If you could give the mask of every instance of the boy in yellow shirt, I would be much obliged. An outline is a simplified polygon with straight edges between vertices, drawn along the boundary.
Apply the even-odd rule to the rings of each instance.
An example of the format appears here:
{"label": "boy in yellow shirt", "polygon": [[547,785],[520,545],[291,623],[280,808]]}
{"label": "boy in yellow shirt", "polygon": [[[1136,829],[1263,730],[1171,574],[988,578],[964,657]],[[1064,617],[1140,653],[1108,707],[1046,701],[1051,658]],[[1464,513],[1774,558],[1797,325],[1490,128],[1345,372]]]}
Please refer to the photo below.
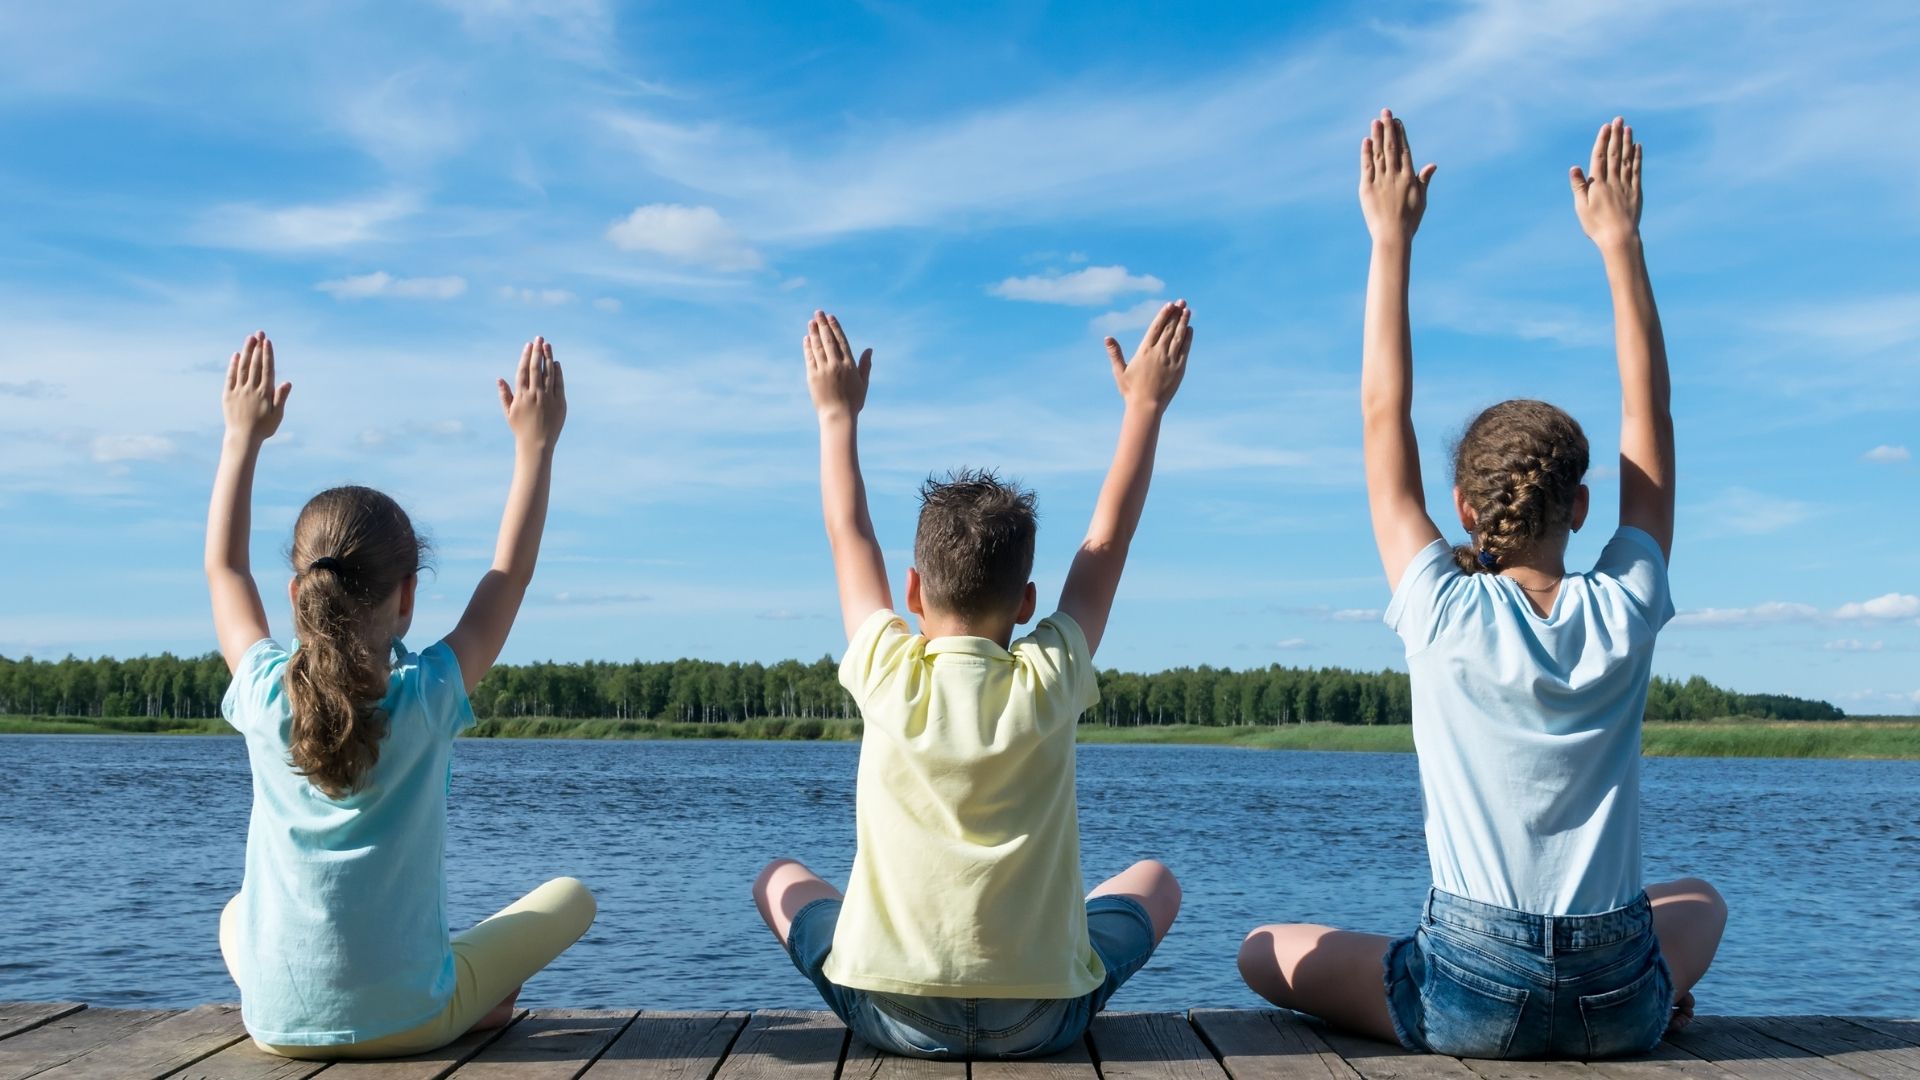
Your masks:
{"label": "boy in yellow shirt", "polygon": [[855,357],[837,319],[817,311],[804,342],[809,388],[820,423],[823,505],[849,645],[839,676],[865,719],[856,801],[857,850],[846,895],[794,860],[775,860],[753,885],[760,914],[833,1011],[866,1043],[900,1054],[943,1059],[1017,1058],[1052,1053],[1072,1045],[1119,986],[1143,966],[1178,914],[1180,888],[1158,861],[1141,861],[1082,897],[1074,774],[1076,721],[1099,698],[1093,661],[1148,489],[1162,414],[1182,380],[1191,343],[1190,311],[1182,301],[1162,307],[1129,363],[1112,337],[1105,344],[1125,407],[1119,443],[1088,533],[1072,564],[1056,612],[1016,642],[1011,633],[1035,612],[1033,496],[978,471],[926,483],[905,600],[924,632],[915,636],[896,612],[868,510],[857,454],[856,418],[866,399],[872,350]]}

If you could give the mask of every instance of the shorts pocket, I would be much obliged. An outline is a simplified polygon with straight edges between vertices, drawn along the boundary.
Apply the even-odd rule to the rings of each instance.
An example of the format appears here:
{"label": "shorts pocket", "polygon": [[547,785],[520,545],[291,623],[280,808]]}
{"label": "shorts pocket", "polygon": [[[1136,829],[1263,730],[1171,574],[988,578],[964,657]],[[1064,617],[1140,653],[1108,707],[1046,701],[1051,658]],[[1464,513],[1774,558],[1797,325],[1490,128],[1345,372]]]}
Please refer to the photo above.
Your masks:
{"label": "shorts pocket", "polygon": [[1529,997],[1528,989],[1510,986],[1461,967],[1431,951],[1426,956],[1427,972],[1421,987],[1423,1039],[1430,1051],[1453,1056],[1500,1058],[1508,1054]]}
{"label": "shorts pocket", "polygon": [[1671,1012],[1671,988],[1660,961],[1656,959],[1647,964],[1646,970],[1626,985],[1603,993],[1580,996],[1579,1006],[1587,1038],[1588,1056],[1598,1058],[1645,1053],[1657,1046],[1664,1034]]}

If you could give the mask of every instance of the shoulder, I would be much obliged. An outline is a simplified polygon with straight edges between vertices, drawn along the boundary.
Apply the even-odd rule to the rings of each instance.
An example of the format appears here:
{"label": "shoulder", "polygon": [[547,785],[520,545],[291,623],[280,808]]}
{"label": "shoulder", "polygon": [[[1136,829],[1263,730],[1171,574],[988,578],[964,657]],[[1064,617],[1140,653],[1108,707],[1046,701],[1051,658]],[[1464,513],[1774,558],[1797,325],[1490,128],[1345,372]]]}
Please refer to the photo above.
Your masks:
{"label": "shoulder", "polygon": [[1414,556],[1404,571],[1383,614],[1383,621],[1407,640],[1410,649],[1431,641],[1449,611],[1474,602],[1481,594],[1481,590],[1471,587],[1474,576],[1462,571],[1454,560],[1452,546],[1443,538],[1436,538]]}
{"label": "shoulder", "polygon": [[435,726],[457,732],[472,724],[474,719],[458,658],[450,644],[443,639],[418,653],[399,649],[393,672],[393,682],[400,692],[400,708],[413,706],[422,710]]}
{"label": "shoulder", "polygon": [[1667,561],[1657,541],[1646,531],[1634,526],[1621,526],[1599,556],[1590,575],[1596,589],[1618,591],[1635,611],[1658,630],[1674,613],[1670,595]]}
{"label": "shoulder", "polygon": [[1084,631],[1072,617],[1063,611],[1056,611],[1039,622],[1031,632],[1013,642],[1009,651],[1017,657],[1036,652],[1055,654],[1064,660],[1075,660],[1090,663],[1091,657]]}
{"label": "shoulder", "polygon": [[1022,669],[1036,690],[1042,690],[1050,697],[1058,696],[1069,712],[1076,716],[1098,700],[1097,674],[1084,632],[1077,622],[1064,612],[1056,612],[1040,621],[1030,633],[1012,643],[1010,650],[1017,668]]}
{"label": "shoulder", "polygon": [[222,701],[222,715],[234,726],[243,730],[254,716],[282,697],[284,669],[291,654],[272,638],[263,638],[248,648],[242,655],[232,674],[230,682]]}
{"label": "shoulder", "polygon": [[903,617],[891,609],[878,609],[869,615],[850,639],[839,668],[841,684],[861,702],[877,681],[912,661],[924,650],[925,638],[911,633]]}

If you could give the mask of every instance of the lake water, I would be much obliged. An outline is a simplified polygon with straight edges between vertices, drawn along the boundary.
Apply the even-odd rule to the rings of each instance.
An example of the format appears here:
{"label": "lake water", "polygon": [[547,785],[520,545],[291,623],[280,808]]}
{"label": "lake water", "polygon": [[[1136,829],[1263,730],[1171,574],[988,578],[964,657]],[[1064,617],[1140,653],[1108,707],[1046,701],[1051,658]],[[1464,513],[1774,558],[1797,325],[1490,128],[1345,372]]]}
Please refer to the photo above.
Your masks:
{"label": "lake water", "polygon": [[[447,864],[453,924],[469,925],[548,877],[573,873],[593,886],[602,914],[586,938],[525,988],[524,1003],[550,1006],[690,1008],[820,1007],[817,998],[758,920],[747,889],[768,858],[791,854],[843,884],[852,857],[855,747],[847,744],[461,740],[457,745]],[[238,738],[0,737],[0,999],[74,999],[115,1006],[181,1006],[236,997],[215,945],[218,912],[240,883],[250,793],[243,744]],[[1241,936],[1260,921],[1308,920],[1396,934],[1411,929],[1427,882],[1415,759],[1410,755],[1268,752],[1222,748],[1085,746],[1078,751],[1084,868],[1089,884],[1142,856],[1162,857],[1184,881],[1187,906],[1150,966],[1115,997],[1120,1010],[1253,1005],[1232,962]],[[1702,1012],[1920,1014],[1920,762],[1649,759],[1644,774],[1644,823],[1649,880],[1698,873],[1719,885],[1733,909],[1720,959],[1698,991]]]}

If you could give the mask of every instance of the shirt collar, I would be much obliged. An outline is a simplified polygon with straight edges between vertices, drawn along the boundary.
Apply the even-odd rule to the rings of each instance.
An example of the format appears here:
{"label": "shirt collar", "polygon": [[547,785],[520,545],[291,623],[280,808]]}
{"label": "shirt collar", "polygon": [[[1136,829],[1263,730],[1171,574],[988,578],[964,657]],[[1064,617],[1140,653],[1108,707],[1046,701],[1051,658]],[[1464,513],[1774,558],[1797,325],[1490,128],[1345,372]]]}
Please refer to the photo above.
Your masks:
{"label": "shirt collar", "polygon": [[928,657],[945,654],[964,655],[993,660],[1011,660],[1011,653],[989,638],[972,636],[944,636],[928,639],[924,651]]}

